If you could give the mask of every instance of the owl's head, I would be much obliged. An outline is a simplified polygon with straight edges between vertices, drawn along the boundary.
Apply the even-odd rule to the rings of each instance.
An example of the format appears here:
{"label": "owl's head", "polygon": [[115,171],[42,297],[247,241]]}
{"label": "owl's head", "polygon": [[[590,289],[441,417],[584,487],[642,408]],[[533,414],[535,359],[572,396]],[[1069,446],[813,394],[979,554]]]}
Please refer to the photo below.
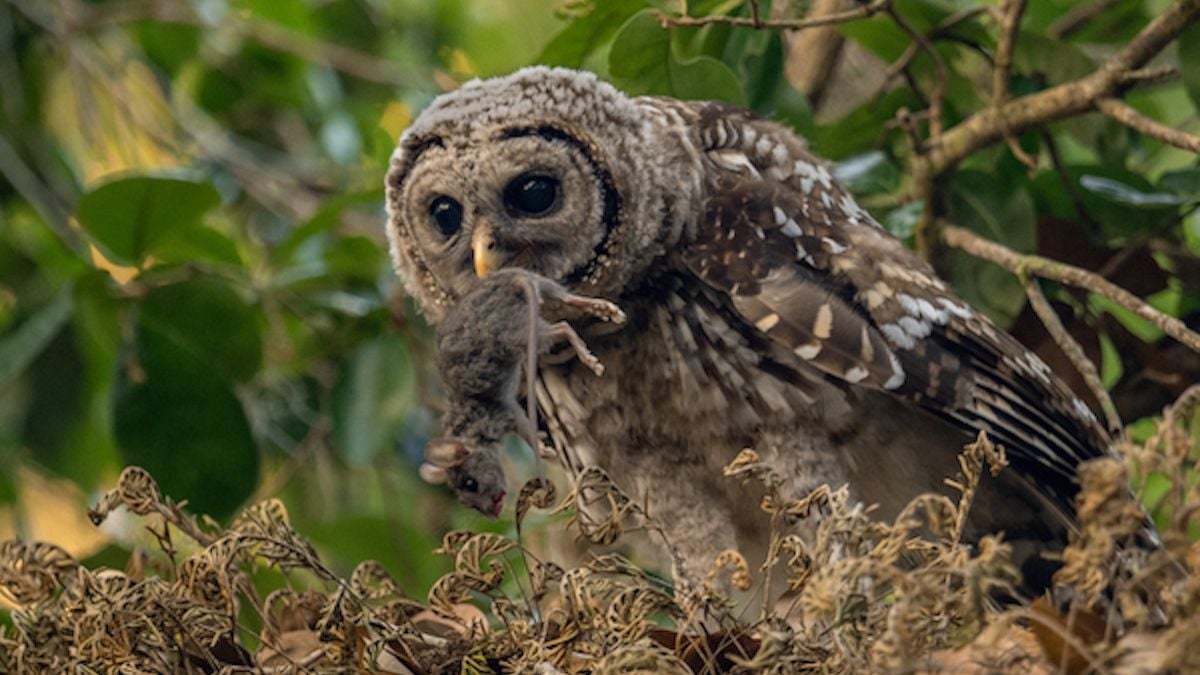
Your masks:
{"label": "owl's head", "polygon": [[407,287],[434,323],[486,273],[504,267],[524,267],[577,290],[614,297],[670,245],[673,204],[698,187],[697,179],[680,188],[679,140],[664,137],[662,123],[641,105],[589,73],[534,66],[501,78],[474,81],[436,99],[402,136],[387,176],[388,235],[394,262]]}

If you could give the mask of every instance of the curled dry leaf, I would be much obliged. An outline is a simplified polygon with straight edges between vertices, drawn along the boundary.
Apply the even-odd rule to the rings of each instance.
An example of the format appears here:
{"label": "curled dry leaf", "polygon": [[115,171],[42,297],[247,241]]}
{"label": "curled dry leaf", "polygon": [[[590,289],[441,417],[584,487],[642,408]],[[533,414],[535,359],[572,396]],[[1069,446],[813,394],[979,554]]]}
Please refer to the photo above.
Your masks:
{"label": "curled dry leaf", "polygon": [[515,518],[518,528],[522,523],[530,508],[546,509],[553,505],[557,494],[555,486],[549,479],[542,477],[536,477],[526,482],[521,489],[516,502],[515,513]]}

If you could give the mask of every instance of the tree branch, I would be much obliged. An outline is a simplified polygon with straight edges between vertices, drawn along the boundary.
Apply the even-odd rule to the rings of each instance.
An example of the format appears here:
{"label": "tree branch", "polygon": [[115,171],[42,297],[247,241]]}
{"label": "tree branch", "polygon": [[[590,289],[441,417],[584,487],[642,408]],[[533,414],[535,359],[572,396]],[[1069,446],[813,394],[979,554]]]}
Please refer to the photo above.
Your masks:
{"label": "tree branch", "polygon": [[1154,66],[1129,71],[1122,76],[1121,83],[1126,86],[1151,84],[1169,81],[1179,78],[1181,74],[1177,66],[1167,64]]}
{"label": "tree branch", "polygon": [[1020,254],[1000,244],[985,239],[966,229],[955,226],[946,226],[942,233],[942,239],[949,246],[960,249],[969,254],[998,264],[1019,277],[1034,277],[1052,280],[1096,293],[1111,300],[1161,329],[1164,333],[1200,354],[1200,335],[1190,329],[1180,320],[1162,313],[1131,293],[1096,274],[1068,264],[1051,260],[1037,255]]}
{"label": "tree branch", "polygon": [[1093,109],[1098,101],[1118,94],[1130,72],[1144,65],[1200,16],[1200,0],[1177,0],[1148,24],[1127,44],[1103,63],[1096,71],[1082,78],[1006,102],[1003,106],[984,108],[947,131],[920,161],[926,165],[916,172],[930,179],[939,175],[975,151],[1002,139],[1006,130],[1016,135],[1032,127],[1060,120]]}
{"label": "tree branch", "polygon": [[1000,25],[1001,33],[994,59],[992,78],[992,104],[998,106],[1009,100],[1009,80],[1011,63],[1021,19],[1026,5],[1025,0],[1004,0],[1000,10]]}
{"label": "tree branch", "polygon": [[1072,363],[1099,404],[1104,414],[1109,432],[1115,436],[1120,435],[1122,428],[1122,422],[1095,366],[1085,353],[1082,347],[1067,330],[1040,288],[1036,279],[1026,279],[1025,284],[1026,291],[1031,307],[1055,342]]}
{"label": "tree branch", "polygon": [[1156,139],[1164,143],[1200,154],[1200,137],[1172,128],[1143,115],[1131,106],[1115,98],[1105,98],[1096,101],[1096,108],[1116,121],[1145,135]]}

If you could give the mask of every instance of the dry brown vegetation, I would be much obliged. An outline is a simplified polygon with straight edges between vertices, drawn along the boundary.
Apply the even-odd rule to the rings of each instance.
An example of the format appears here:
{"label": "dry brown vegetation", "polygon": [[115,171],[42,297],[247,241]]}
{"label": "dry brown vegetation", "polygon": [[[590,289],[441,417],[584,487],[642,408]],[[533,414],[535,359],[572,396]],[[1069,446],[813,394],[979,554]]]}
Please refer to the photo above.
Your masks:
{"label": "dry brown vegetation", "polygon": [[[13,540],[0,545],[0,594],[14,606],[12,628],[0,633],[0,671],[21,673],[330,672],[434,673],[525,672],[996,672],[1196,672],[1200,656],[1187,647],[1200,639],[1200,546],[1193,535],[1200,503],[1195,452],[1200,387],[1192,389],[1164,414],[1155,434],[1141,445],[1122,444],[1123,455],[1136,475],[1169,477],[1161,550],[1129,546],[1143,524],[1143,511],[1128,497],[1126,467],[1116,460],[1099,460],[1084,467],[1079,508],[1082,531],[1066,552],[1054,601],[999,603],[1015,579],[1002,536],[967,546],[959,537],[980,476],[1004,469],[1004,452],[982,436],[964,449],[953,485],[959,498],[927,495],[916,498],[894,522],[878,522],[843,489],[822,488],[798,499],[779,494],[779,479],[747,449],[726,470],[729,480],[760,481],[768,495],[761,507],[776,536],[763,569],[750,569],[740,554],[730,551],[715,562],[711,585],[677,592],[621,555],[605,553],[571,569],[538,557],[518,541],[494,533],[450,532],[435,554],[453,557],[455,567],[420,598],[408,597],[380,564],[364,560],[347,579],[334,574],[290,523],[282,503],[271,499],[244,510],[227,528],[194,517],[159,491],[149,473],[131,466],[89,514],[98,523],[119,507],[143,517],[160,551],[134,554],[125,570],[87,569],[54,545]],[[628,528],[655,526],[596,469],[558,504],[544,482],[532,481],[518,499],[518,519],[541,508],[575,511],[568,527],[594,542],[612,543]],[[762,615],[748,619],[716,589],[733,586],[756,599]],[[787,580],[783,597],[764,597],[772,576]]]}

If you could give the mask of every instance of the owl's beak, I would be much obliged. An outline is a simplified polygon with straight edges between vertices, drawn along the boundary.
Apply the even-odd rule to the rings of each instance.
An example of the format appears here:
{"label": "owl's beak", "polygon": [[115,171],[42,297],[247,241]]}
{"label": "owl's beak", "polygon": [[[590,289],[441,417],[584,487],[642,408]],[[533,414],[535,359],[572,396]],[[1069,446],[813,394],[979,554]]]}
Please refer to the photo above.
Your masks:
{"label": "owl's beak", "polygon": [[498,243],[491,227],[482,225],[476,228],[472,236],[472,251],[475,271],[478,277],[483,278],[489,273],[503,267],[507,257],[504,250]]}

